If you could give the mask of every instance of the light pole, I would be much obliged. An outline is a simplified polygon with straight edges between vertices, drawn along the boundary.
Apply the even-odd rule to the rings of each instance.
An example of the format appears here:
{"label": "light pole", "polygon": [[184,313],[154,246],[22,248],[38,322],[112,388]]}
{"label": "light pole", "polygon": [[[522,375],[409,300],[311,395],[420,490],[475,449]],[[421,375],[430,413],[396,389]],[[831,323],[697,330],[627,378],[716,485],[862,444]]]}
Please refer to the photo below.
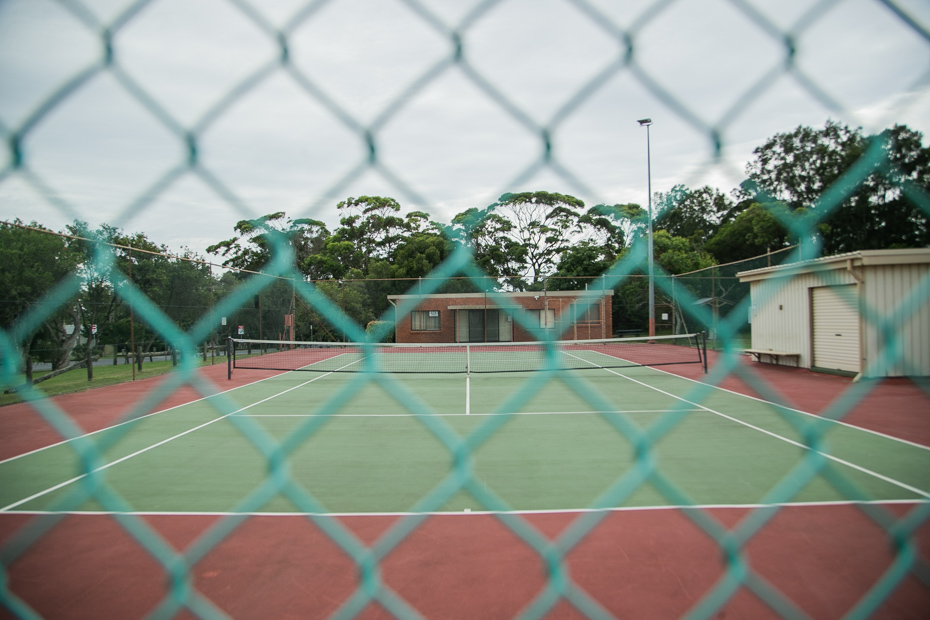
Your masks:
{"label": "light pole", "polygon": [[647,173],[648,195],[648,271],[649,293],[649,337],[655,337],[655,331],[654,279],[654,255],[653,240],[651,194],[651,174],[650,127],[652,123],[651,118],[647,118],[636,121],[642,126],[645,126],[647,130]]}

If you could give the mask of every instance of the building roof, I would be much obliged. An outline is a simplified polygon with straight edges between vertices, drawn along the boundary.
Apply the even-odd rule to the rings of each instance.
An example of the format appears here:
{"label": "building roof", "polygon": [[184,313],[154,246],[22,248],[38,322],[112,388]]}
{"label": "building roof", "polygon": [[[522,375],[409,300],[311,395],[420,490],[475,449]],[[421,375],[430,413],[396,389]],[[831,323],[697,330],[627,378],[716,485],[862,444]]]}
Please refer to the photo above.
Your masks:
{"label": "building roof", "polygon": [[868,266],[925,264],[930,263],[930,248],[911,249],[865,250],[814,259],[784,264],[740,272],[736,274],[742,282],[746,282],[776,277],[786,277],[806,273]]}
{"label": "building roof", "polygon": [[389,300],[397,299],[422,298],[444,299],[465,298],[475,299],[490,298],[493,296],[516,297],[581,297],[586,295],[592,297],[598,297],[606,295],[613,295],[614,291],[611,288],[606,290],[595,288],[587,290],[557,291],[542,291],[491,293],[489,294],[481,292],[475,293],[455,293],[420,295],[414,294],[392,295],[387,296]]}

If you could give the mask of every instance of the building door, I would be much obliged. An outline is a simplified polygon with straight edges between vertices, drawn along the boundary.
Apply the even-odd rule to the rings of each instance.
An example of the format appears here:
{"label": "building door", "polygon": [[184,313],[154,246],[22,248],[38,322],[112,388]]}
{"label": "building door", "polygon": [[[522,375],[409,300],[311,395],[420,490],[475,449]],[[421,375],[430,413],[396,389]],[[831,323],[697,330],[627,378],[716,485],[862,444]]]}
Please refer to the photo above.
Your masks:
{"label": "building door", "polygon": [[488,309],[486,312],[486,328],[485,337],[487,342],[500,342],[500,336],[499,309]]}
{"label": "building door", "polygon": [[509,342],[513,339],[511,318],[507,313],[496,308],[487,309],[456,309],[456,342]]}
{"label": "building door", "polygon": [[857,286],[853,285],[819,287],[811,289],[812,293],[813,343],[813,355],[812,366],[823,369],[858,373],[860,369],[860,337]]}
{"label": "building door", "polygon": [[485,342],[485,318],[484,311],[480,310],[468,310],[468,342]]}

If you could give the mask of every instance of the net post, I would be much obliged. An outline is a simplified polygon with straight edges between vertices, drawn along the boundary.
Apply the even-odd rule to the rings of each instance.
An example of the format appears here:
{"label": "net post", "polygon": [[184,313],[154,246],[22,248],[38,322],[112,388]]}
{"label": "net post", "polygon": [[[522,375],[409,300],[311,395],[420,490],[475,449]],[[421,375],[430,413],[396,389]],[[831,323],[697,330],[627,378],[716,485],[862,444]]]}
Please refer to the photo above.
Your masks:
{"label": "net post", "polygon": [[707,374],[708,370],[707,356],[706,341],[706,331],[701,331],[701,346],[703,365],[704,374]]}
{"label": "net post", "polygon": [[470,415],[470,345],[466,345],[465,350],[466,354],[465,359],[465,374],[466,382],[465,389],[466,387],[465,402],[465,414]]}
{"label": "net post", "polygon": [[228,374],[227,379],[231,380],[232,376],[233,360],[234,349],[232,336],[228,336],[226,345],[227,347],[227,368]]}

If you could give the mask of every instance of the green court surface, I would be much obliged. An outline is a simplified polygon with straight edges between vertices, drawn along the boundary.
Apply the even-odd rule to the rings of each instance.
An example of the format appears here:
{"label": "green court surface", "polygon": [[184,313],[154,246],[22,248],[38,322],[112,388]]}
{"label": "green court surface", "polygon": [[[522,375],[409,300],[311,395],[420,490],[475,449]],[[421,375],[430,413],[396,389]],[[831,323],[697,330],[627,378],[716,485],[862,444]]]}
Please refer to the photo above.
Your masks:
{"label": "green court surface", "polygon": [[[292,372],[272,376],[212,398],[187,404],[0,463],[1,511],[122,511],[178,513],[265,512],[382,513],[504,510],[549,511],[671,505],[753,505],[758,503],[921,500],[930,496],[930,449],[702,384],[653,368],[572,372],[554,379],[545,373],[507,373],[495,375],[381,375]],[[92,485],[112,488],[111,502],[86,499]]]}

